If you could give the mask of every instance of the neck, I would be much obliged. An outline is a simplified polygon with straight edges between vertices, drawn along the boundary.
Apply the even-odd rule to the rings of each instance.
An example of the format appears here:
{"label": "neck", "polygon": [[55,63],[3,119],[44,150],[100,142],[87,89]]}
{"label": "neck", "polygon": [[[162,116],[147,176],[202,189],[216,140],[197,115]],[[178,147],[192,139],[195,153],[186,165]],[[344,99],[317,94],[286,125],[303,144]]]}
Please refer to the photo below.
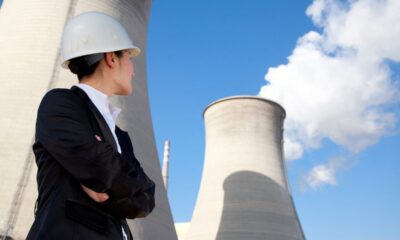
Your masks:
{"label": "neck", "polygon": [[86,77],[81,80],[80,83],[83,83],[88,85],[105,94],[108,96],[114,95],[113,94],[112,87],[107,83],[110,81],[106,81],[103,77],[94,75],[95,76]]}

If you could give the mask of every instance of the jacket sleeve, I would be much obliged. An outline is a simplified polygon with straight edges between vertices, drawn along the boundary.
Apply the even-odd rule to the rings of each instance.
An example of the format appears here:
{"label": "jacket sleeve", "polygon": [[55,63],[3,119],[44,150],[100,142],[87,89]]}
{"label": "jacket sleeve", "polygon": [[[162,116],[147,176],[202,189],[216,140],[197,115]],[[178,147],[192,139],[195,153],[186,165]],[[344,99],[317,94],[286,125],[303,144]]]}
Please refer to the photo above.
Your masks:
{"label": "jacket sleeve", "polygon": [[[107,192],[114,201],[125,199],[125,201],[131,199],[132,203],[123,205],[126,207],[135,207],[134,201],[149,201],[154,203],[154,184],[144,173],[140,166],[131,161],[127,161],[108,143],[96,140],[88,119],[88,112],[77,97],[67,90],[61,89],[56,89],[48,92],[44,97],[39,107],[38,111],[36,127],[36,141],[41,143],[43,146],[55,160],[79,182],[92,189],[97,192]],[[153,192],[153,200],[147,199],[146,194]]]}
{"label": "jacket sleeve", "polygon": [[[141,218],[145,217],[152,212],[155,206],[155,184],[144,172],[136,158],[134,157],[133,159],[129,159],[135,166],[138,170],[138,174],[137,178],[143,179],[146,183],[144,187],[132,196],[128,197],[119,196],[111,197],[108,201],[99,204],[102,209],[112,214],[121,218]],[[122,184],[118,187],[124,187],[124,184]]]}

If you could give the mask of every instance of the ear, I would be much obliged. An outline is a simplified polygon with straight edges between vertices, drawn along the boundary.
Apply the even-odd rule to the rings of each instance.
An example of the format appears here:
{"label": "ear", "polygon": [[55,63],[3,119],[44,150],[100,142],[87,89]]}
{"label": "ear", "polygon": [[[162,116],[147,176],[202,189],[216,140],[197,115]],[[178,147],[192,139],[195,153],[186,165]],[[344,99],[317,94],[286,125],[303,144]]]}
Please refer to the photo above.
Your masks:
{"label": "ear", "polygon": [[104,54],[104,59],[107,66],[111,68],[115,68],[114,67],[116,63],[116,59],[117,57],[114,52],[108,52]]}

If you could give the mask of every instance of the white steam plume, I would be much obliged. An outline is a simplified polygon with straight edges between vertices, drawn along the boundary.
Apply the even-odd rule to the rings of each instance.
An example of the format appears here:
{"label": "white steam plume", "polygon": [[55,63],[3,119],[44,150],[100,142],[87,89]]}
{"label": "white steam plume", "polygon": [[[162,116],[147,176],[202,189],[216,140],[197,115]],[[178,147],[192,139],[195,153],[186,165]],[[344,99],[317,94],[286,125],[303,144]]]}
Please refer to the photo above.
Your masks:
{"label": "white steam plume", "polygon": [[[399,102],[399,85],[390,69],[389,62],[396,64],[400,63],[400,0],[363,0],[353,1],[315,0],[306,12],[322,32],[310,31],[300,38],[293,52],[288,58],[288,63],[277,67],[269,68],[265,78],[268,83],[262,87],[259,95],[280,103],[287,110],[287,116],[285,124],[285,156],[288,161],[301,158],[305,150],[315,149],[320,147],[322,140],[328,139],[353,153],[359,152],[377,142],[383,136],[389,133],[396,126],[396,112],[389,109]],[[314,188],[320,184],[336,184],[335,171],[331,171],[328,165],[317,165],[309,174],[308,186]]]}

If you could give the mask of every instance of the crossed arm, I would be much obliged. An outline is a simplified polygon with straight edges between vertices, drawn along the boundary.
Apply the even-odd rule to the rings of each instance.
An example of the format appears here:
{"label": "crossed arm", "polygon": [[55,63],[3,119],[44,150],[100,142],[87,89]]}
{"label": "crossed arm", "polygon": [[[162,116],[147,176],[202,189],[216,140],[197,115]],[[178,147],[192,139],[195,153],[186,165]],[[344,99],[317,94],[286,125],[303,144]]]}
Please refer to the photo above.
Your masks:
{"label": "crossed arm", "polygon": [[56,89],[47,93],[39,106],[36,129],[36,137],[51,155],[59,162],[61,166],[73,176],[81,185],[84,192],[96,202],[102,203],[106,203],[106,209],[121,217],[132,218],[145,216],[151,212],[154,207],[154,192],[155,184],[146,176],[138,162],[127,161],[117,152],[113,148],[110,144],[103,141],[97,141],[91,129],[90,122],[86,120],[89,114],[80,100],[68,90]]}

